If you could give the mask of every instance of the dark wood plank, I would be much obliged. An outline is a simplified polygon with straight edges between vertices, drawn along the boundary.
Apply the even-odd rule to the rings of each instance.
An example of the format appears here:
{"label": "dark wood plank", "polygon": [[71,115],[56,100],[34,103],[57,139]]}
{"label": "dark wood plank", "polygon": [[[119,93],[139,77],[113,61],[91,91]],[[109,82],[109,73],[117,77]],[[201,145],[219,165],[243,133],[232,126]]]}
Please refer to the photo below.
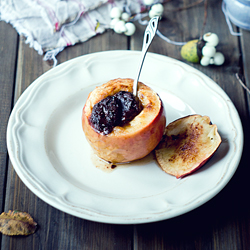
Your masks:
{"label": "dark wood plank", "polygon": [[57,60],[58,58],[58,63],[61,63],[73,58],[86,54],[98,52],[112,50],[126,50],[128,46],[128,42],[126,37],[123,35],[117,34],[112,31],[113,30],[109,30],[104,33],[105,34],[96,35],[98,36],[92,38],[86,42],[82,44],[77,44],[72,47],[65,48],[67,49],[58,55]]}
{"label": "dark wood plank", "polygon": [[[5,210],[14,209],[28,212],[32,215],[39,226],[36,233],[27,237],[11,237],[3,236],[2,245],[2,249],[17,249],[21,250],[32,249],[58,249],[62,250],[77,249],[112,249],[131,249],[132,239],[132,226],[112,225],[93,222],[74,217],[58,210],[47,204],[33,194],[22,182],[16,174],[10,163],[8,174]],[[41,56],[40,56],[24,42],[24,38],[21,38],[18,59],[17,84],[15,95],[15,101],[19,97],[24,90],[39,76],[51,68],[48,63],[43,61]],[[79,44],[66,49],[58,55],[58,63],[89,53],[103,50],[114,49],[127,49],[127,38],[110,32],[107,32],[88,41],[83,44]]]}
{"label": "dark wood plank", "polygon": [[242,32],[241,41],[242,45],[241,46],[243,62],[244,72],[245,77],[246,81],[246,85],[249,86],[250,78],[250,73],[248,69],[250,68],[250,49],[249,45],[250,39],[250,31],[248,30],[240,30],[241,34]]}
{"label": "dark wood plank", "polygon": [[[247,187],[249,172],[247,160],[247,150],[244,150],[242,159],[237,172],[225,189],[210,201],[206,204],[187,214],[165,221],[143,225],[139,225],[135,227],[135,243],[136,249],[225,249],[229,250],[240,249],[248,249],[250,245],[249,241],[246,237],[249,233],[249,206],[248,202],[245,198],[248,192]],[[208,11],[207,22],[204,31],[217,33],[221,41],[216,49],[225,55],[226,60],[224,65],[220,67],[211,66],[207,67],[203,67],[198,64],[186,63],[196,68],[207,75],[222,87],[229,96],[235,105],[238,111],[244,127],[245,148],[249,148],[249,116],[246,104],[246,98],[244,89],[238,84],[235,74],[241,72],[242,61],[241,60],[241,52],[238,37],[232,36],[229,31],[223,14],[221,10],[221,1],[208,1]],[[174,13],[167,11],[182,6],[187,6],[191,1],[182,1],[171,1],[165,5],[165,17],[160,23],[159,30],[169,38],[174,41],[186,41],[199,38],[203,29],[204,9],[204,5],[200,4],[192,8]],[[173,45],[163,41],[156,37],[149,50],[153,52],[169,56],[179,60],[184,61],[180,55],[180,46]],[[131,43],[132,49],[141,50],[141,45],[135,36]],[[145,27],[138,28],[136,36],[142,36]],[[245,62],[245,72],[248,71],[246,67],[250,61]],[[248,32],[244,32],[243,39],[247,36]],[[243,55],[249,51],[249,48],[245,49]],[[246,46],[248,46],[246,42],[250,40],[244,40]]]}
{"label": "dark wood plank", "polygon": [[[245,207],[246,203],[242,200],[245,200],[244,196],[246,195],[248,187],[249,179],[248,181],[249,152],[249,142],[250,138],[249,127],[249,123],[245,124],[245,122],[243,119],[243,124],[245,136],[245,140],[244,145],[245,143],[244,151],[242,159],[242,162],[245,162],[244,167],[242,167],[241,172],[242,173],[241,178],[238,179],[241,183],[239,188],[243,190],[242,191],[239,196],[240,205],[246,209],[243,209],[245,217],[243,217],[239,226],[242,236],[242,245],[243,245],[242,249],[248,249],[250,245],[250,240],[248,236],[250,233],[250,222],[249,215],[248,210],[249,212],[249,206]],[[239,76],[247,87],[250,88],[250,50],[249,46],[250,40],[250,31],[244,30],[239,31],[243,34],[240,38],[241,43],[242,67],[242,75],[239,74]],[[247,97],[247,103],[248,117],[249,120],[250,108],[250,95],[248,91],[244,91]]]}
{"label": "dark wood plank", "polygon": [[[0,155],[0,197],[4,197],[5,191],[5,183],[7,168],[7,161],[8,157],[7,152],[6,137],[6,133],[7,125],[12,106],[13,95],[13,91],[15,82],[15,69],[16,61],[17,45],[18,37],[14,29],[10,25],[0,21],[0,31],[1,35],[0,44],[0,97]],[[3,209],[4,199],[0,199],[0,204],[1,210]]]}
{"label": "dark wood plank", "polygon": [[[239,76],[243,83],[249,88],[250,88],[250,70],[249,72],[250,66],[250,49],[249,45],[250,41],[250,31],[246,30],[241,30],[242,36],[240,37],[241,45],[242,60],[243,66],[243,72],[239,72],[241,73]],[[248,100],[248,104],[249,102],[249,96],[250,92],[247,93]],[[249,107],[249,103],[248,105]]]}

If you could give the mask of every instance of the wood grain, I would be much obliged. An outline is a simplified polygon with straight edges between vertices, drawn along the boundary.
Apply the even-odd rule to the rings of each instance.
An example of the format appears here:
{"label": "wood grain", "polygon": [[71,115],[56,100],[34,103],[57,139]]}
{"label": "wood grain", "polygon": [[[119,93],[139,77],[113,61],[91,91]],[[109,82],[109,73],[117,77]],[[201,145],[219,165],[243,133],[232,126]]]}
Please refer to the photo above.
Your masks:
{"label": "wood grain", "polygon": [[[7,153],[6,136],[7,125],[10,113],[12,108],[13,94],[13,90],[15,82],[15,71],[17,47],[18,36],[15,31],[10,25],[0,21],[0,32],[1,36],[0,43],[0,96],[0,197],[5,197],[5,184],[7,169],[7,161],[8,157]],[[3,210],[4,199],[0,199],[0,206]]]}
{"label": "wood grain", "polygon": [[[242,64],[242,69],[240,73],[239,71],[239,76],[243,83],[243,85],[244,83],[249,90],[250,88],[250,47],[249,45],[250,41],[250,32],[245,30],[241,30],[242,36],[240,37],[241,47],[240,45],[241,50]],[[250,90],[246,92],[248,103],[248,109],[250,113],[250,111],[249,107],[250,102]]]}

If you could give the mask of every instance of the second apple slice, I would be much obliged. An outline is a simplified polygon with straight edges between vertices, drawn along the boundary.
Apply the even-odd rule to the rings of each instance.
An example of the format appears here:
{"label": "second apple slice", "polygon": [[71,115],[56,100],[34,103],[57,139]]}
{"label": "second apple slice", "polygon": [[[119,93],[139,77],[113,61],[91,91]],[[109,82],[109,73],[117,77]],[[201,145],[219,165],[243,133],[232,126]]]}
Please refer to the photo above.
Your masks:
{"label": "second apple slice", "polygon": [[193,172],[203,166],[207,161],[215,152],[221,143],[221,138],[217,130],[217,126],[211,123],[209,116],[191,115],[179,119],[169,124],[166,128],[161,141],[155,151],[156,158],[161,168],[167,173],[175,176],[179,178],[183,177]]}

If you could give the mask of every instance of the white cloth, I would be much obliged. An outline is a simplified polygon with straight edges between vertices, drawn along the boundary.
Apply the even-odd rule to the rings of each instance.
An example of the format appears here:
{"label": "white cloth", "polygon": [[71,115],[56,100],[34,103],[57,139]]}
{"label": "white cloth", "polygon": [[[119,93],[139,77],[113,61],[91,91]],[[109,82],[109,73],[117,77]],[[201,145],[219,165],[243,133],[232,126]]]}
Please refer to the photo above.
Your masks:
{"label": "white cloth", "polygon": [[[83,42],[96,35],[104,32],[109,26],[111,20],[110,17],[110,11],[112,7],[117,6],[133,14],[137,14],[144,10],[143,0],[119,0],[115,1],[107,0],[1,0],[0,11],[0,19],[6,22],[11,23],[20,35],[24,35],[27,43],[42,55],[46,52],[45,56],[45,60],[50,59],[55,59],[56,54],[63,50],[65,47],[73,45],[80,42]],[[101,25],[96,29],[97,19]]]}

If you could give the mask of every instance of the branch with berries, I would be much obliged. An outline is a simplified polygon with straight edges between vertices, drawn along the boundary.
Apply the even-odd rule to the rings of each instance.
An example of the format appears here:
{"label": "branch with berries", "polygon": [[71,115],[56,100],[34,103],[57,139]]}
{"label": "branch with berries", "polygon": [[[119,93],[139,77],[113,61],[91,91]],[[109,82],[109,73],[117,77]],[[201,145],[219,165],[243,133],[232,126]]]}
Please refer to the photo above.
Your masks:
{"label": "branch with berries", "polygon": [[[220,52],[216,51],[216,47],[219,42],[218,36],[214,33],[210,32],[203,35],[201,39],[197,39],[186,42],[176,42],[172,41],[163,35],[158,31],[157,33],[161,38],[170,43],[177,45],[182,46],[181,51],[181,55],[184,60],[194,63],[199,63],[203,66],[214,65],[220,66],[224,63],[225,59],[224,55]],[[148,16],[151,18],[158,16],[162,17],[164,12],[164,8],[163,4],[170,1],[157,2],[153,0],[144,0],[143,2],[146,7],[146,11],[144,13],[140,13],[133,15],[124,11],[118,7],[113,7],[110,12],[111,21],[110,24],[110,28],[114,30],[115,33],[131,36],[135,33],[136,29],[134,22],[137,20],[142,24],[146,25],[149,21],[141,19]],[[198,0],[198,1],[189,6],[187,6],[184,8],[179,8],[172,11],[180,11],[185,9],[190,8],[203,2],[205,6],[204,17],[204,27],[206,23],[207,13],[207,0]]]}
{"label": "branch with berries", "polygon": [[181,54],[182,58],[190,62],[196,63],[200,63],[202,66],[215,65],[219,66],[223,64],[225,60],[224,56],[221,52],[217,52],[216,49],[217,44],[218,46],[219,40],[218,36],[214,33],[209,32],[209,33],[204,34],[202,38],[200,39],[192,40],[183,45],[181,49]]}

